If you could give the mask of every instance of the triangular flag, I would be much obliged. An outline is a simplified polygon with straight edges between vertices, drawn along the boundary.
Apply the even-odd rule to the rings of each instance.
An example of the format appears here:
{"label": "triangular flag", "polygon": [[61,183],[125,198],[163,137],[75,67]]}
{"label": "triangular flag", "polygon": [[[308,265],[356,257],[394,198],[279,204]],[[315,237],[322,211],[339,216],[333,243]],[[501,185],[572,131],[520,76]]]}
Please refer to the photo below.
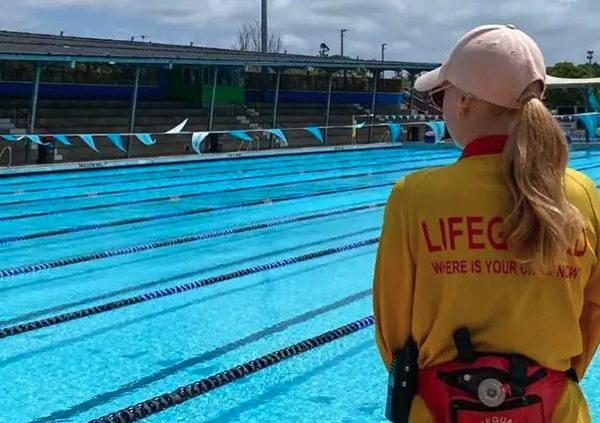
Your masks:
{"label": "triangular flag", "polygon": [[27,137],[32,143],[40,145],[47,145],[40,140],[40,136],[38,135],[27,135]]}
{"label": "triangular flag", "polygon": [[126,152],[125,148],[123,146],[120,134],[108,134],[106,135],[117,148],[124,152]]}
{"label": "triangular flag", "polygon": [[356,127],[358,129],[362,128],[367,124],[364,122],[360,122],[362,123],[359,123],[353,126]]}
{"label": "triangular flag", "polygon": [[92,149],[97,152],[99,152],[94,143],[93,136],[91,135],[79,135],[80,138]]}
{"label": "triangular flag", "polygon": [[188,121],[187,117],[183,122],[178,125],[165,133],[168,134],[180,133],[188,122]]}
{"label": "triangular flag", "polygon": [[20,141],[23,137],[24,136],[6,135],[1,135],[1,137],[5,139],[7,141],[13,142]]}
{"label": "triangular flag", "polygon": [[62,143],[62,144],[67,145],[71,145],[71,144],[66,136],[67,135],[53,135],[55,139]]}
{"label": "triangular flag", "polygon": [[592,90],[588,88],[587,99],[587,104],[589,108],[590,109],[595,112],[597,112],[598,111],[600,106],[599,105],[597,100]]}
{"label": "triangular flag", "polygon": [[153,145],[157,142],[150,136],[152,135],[146,133],[142,134],[135,134],[138,139],[145,145]]}
{"label": "triangular flag", "polygon": [[266,129],[265,132],[270,133],[276,136],[282,141],[285,143],[285,146],[288,146],[289,144],[285,135],[280,129]]}
{"label": "triangular flag", "polygon": [[237,131],[229,131],[228,134],[235,137],[240,139],[244,141],[250,141],[252,140],[250,136],[245,132],[236,130]]}
{"label": "triangular flag", "polygon": [[324,145],[324,141],[323,136],[321,130],[317,127],[306,127],[305,130],[315,136],[320,143]]}
{"label": "triangular flag", "polygon": [[435,143],[439,142],[443,139],[445,132],[445,123],[442,121],[438,122],[427,122],[426,124],[435,134]]}
{"label": "triangular flag", "polygon": [[200,147],[200,146],[202,142],[209,134],[209,132],[196,132],[192,134],[191,143],[191,147],[197,154],[201,154]]}
{"label": "triangular flag", "polygon": [[388,125],[390,132],[390,142],[395,144],[398,140],[400,136],[401,132],[401,125],[399,124],[391,123],[393,124],[388,124]]}
{"label": "triangular flag", "polygon": [[596,130],[598,126],[598,115],[594,113],[589,113],[583,114],[578,115],[578,119],[582,122],[584,126],[588,136],[591,139],[595,138],[596,134]]}

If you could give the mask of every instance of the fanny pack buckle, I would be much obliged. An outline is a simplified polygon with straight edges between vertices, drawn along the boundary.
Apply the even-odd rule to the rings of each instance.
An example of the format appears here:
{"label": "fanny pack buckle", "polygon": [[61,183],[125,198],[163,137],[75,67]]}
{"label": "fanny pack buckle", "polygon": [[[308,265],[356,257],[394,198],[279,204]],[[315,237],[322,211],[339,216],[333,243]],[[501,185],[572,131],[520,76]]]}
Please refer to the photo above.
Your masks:
{"label": "fanny pack buckle", "polygon": [[479,385],[477,391],[479,400],[486,406],[491,408],[495,408],[501,405],[506,401],[507,395],[507,386],[500,381],[492,378],[484,379]]}

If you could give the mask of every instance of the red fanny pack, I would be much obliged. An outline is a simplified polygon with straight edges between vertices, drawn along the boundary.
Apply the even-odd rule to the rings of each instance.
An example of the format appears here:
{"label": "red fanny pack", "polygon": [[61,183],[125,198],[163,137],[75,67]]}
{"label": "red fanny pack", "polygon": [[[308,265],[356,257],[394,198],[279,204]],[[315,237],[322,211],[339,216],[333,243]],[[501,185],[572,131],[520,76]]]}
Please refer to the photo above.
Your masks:
{"label": "red fanny pack", "polygon": [[568,377],[567,373],[544,368],[521,356],[483,355],[463,351],[463,355],[459,352],[459,361],[447,363],[428,369],[419,369],[416,393],[422,398],[436,423],[551,423],[553,414],[565,388]]}

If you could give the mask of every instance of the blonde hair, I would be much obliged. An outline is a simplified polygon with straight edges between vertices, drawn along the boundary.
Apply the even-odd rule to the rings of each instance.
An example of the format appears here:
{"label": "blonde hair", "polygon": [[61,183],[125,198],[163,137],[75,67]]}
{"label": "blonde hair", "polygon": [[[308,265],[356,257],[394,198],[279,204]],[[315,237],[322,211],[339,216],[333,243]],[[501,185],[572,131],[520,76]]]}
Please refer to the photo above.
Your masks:
{"label": "blonde hair", "polygon": [[541,83],[534,83],[527,88],[518,100],[522,107],[517,113],[516,123],[503,154],[503,172],[514,201],[514,208],[504,220],[503,225],[504,238],[510,251],[513,251],[522,262],[526,263],[534,274],[545,274],[553,271],[566,257],[568,249],[574,245],[584,228],[584,222],[579,212],[568,200],[564,184],[564,180],[569,157],[569,149],[562,131],[558,124],[540,99],[542,88]]}

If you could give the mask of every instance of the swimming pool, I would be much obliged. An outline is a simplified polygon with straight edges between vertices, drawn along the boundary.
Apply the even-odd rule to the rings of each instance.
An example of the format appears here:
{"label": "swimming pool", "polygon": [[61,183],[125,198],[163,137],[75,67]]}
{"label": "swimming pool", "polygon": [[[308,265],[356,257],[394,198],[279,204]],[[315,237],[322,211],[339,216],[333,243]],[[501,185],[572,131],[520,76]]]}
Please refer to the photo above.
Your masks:
{"label": "swimming pool", "polygon": [[[0,179],[0,346],[0,422],[86,422],[133,405],[370,316],[372,271],[384,202],[394,181],[411,170],[453,162],[459,151],[410,148],[388,148],[316,154],[245,159],[21,176]],[[386,377],[374,344],[372,327],[366,319],[350,333],[147,418],[148,422],[384,422]],[[571,166],[581,168],[600,184],[600,151],[574,151]],[[595,417],[600,419],[600,366],[597,361],[583,383]]]}

